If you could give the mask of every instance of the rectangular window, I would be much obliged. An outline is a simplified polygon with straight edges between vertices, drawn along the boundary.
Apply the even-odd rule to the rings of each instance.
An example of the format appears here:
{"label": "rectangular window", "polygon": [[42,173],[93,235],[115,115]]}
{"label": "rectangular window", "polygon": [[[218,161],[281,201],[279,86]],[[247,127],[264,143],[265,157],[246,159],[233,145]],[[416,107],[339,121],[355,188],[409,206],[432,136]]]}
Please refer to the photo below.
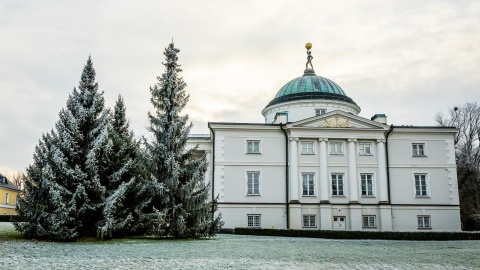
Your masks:
{"label": "rectangular window", "polygon": [[362,227],[365,228],[375,228],[376,226],[376,216],[362,216],[363,220],[363,224]]}
{"label": "rectangular window", "polygon": [[9,204],[9,193],[6,193],[6,199],[5,204]]}
{"label": "rectangular window", "polygon": [[261,144],[260,140],[248,140],[246,143],[246,153],[249,154],[257,154],[261,153],[260,144]]}
{"label": "rectangular window", "polygon": [[315,194],[315,190],[314,173],[302,173],[303,185],[303,191],[302,195],[305,196],[314,196]]}
{"label": "rectangular window", "polygon": [[303,215],[303,227],[307,227],[311,228],[316,227],[316,215]]}
{"label": "rectangular window", "polygon": [[373,174],[360,174],[361,178],[361,192],[362,196],[374,196],[373,181]]}
{"label": "rectangular window", "polygon": [[417,218],[418,228],[421,229],[431,228],[430,217],[431,216],[417,216]]}
{"label": "rectangular window", "polygon": [[326,113],[326,109],[315,109],[315,115],[317,116],[322,115]]}
{"label": "rectangular window", "polygon": [[247,195],[260,195],[260,172],[256,171],[248,171],[247,174]]}
{"label": "rectangular window", "polygon": [[428,187],[427,174],[414,174],[415,186],[415,195],[418,197],[424,197],[429,196],[428,191]]}
{"label": "rectangular window", "polygon": [[416,157],[421,156],[419,157],[426,156],[425,145],[424,143],[412,143],[412,156]]}
{"label": "rectangular window", "polygon": [[301,142],[301,154],[304,155],[313,155],[314,153],[314,142],[312,141],[303,141],[305,142]]}
{"label": "rectangular window", "polygon": [[330,154],[333,155],[343,155],[344,151],[343,150],[343,143],[341,142],[331,142],[330,145]]}
{"label": "rectangular window", "polygon": [[260,224],[261,219],[261,215],[247,215],[247,226],[250,227],[261,227],[261,222]]}
{"label": "rectangular window", "polygon": [[344,196],[344,174],[332,174],[332,196]]}
{"label": "rectangular window", "polygon": [[362,156],[366,156],[373,155],[372,147],[372,143],[368,142],[360,142],[358,143],[359,155]]}

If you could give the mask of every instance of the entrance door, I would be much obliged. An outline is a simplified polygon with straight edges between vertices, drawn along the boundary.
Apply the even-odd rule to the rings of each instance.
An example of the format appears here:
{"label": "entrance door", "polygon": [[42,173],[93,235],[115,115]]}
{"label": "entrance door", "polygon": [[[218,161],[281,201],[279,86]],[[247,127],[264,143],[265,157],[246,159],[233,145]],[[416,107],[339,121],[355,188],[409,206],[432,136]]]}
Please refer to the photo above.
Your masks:
{"label": "entrance door", "polygon": [[333,219],[333,230],[345,230],[346,228],[345,223],[346,225],[346,218],[343,216],[334,216]]}

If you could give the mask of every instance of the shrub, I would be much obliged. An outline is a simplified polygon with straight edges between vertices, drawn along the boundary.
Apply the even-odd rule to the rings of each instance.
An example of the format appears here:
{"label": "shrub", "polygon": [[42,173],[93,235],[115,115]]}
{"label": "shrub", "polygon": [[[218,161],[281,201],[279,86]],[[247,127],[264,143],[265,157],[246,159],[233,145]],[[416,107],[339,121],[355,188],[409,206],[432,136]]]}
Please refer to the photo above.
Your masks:
{"label": "shrub", "polygon": [[480,229],[480,214],[476,214],[468,216],[463,228],[464,230],[469,231],[479,231]]}
{"label": "shrub", "polygon": [[10,222],[17,221],[22,222],[23,220],[20,216],[16,215],[0,215],[0,222]]}

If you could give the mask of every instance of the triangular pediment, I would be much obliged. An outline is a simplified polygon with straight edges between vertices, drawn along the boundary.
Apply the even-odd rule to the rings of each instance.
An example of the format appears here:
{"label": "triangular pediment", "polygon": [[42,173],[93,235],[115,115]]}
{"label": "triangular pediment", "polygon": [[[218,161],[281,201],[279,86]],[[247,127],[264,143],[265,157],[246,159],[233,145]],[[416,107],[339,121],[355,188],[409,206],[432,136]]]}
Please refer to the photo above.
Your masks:
{"label": "triangular pediment", "polygon": [[337,110],[323,115],[316,116],[295,122],[288,125],[288,127],[324,128],[349,128],[370,129],[368,128],[377,129],[384,129],[388,128],[388,126],[371,120],[341,111]]}

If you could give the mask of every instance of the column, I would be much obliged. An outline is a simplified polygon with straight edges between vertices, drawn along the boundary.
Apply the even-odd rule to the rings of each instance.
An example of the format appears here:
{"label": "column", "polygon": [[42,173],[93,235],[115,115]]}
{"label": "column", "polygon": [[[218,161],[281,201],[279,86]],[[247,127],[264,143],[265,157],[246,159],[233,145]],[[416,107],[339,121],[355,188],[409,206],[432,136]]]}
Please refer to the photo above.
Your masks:
{"label": "column", "polygon": [[388,190],[387,177],[386,162],[385,139],[378,139],[377,141],[378,155],[377,153],[378,161],[377,159],[378,167],[378,194],[379,202],[382,203],[387,203],[388,201]]}
{"label": "column", "polygon": [[299,193],[298,188],[299,184],[298,175],[298,164],[297,160],[298,156],[298,143],[299,139],[298,138],[290,137],[290,151],[291,149],[290,159],[290,202],[294,201],[298,202],[299,196],[298,198]]}
{"label": "column", "polygon": [[319,149],[320,167],[319,181],[320,187],[320,202],[327,202],[328,204],[329,198],[329,179],[328,174],[327,143],[328,139],[326,138],[319,138],[320,145]]}
{"label": "column", "polygon": [[350,202],[357,203],[358,203],[358,186],[357,182],[356,155],[356,145],[357,139],[348,139],[348,161],[349,171],[348,169],[349,175],[348,173],[349,190]]}

